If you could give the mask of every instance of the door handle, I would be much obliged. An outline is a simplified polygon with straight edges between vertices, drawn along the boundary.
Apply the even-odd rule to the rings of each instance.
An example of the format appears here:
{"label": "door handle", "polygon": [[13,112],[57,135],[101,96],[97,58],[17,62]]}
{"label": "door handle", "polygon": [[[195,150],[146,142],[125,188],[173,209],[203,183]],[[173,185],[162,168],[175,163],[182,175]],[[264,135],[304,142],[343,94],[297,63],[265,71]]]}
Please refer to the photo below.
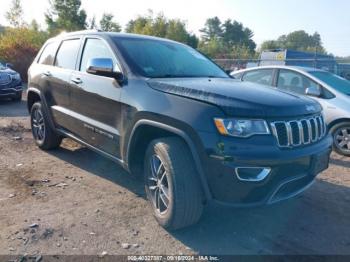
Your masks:
{"label": "door handle", "polygon": [[51,77],[52,75],[50,71],[47,71],[42,74],[48,77]]}
{"label": "door handle", "polygon": [[76,84],[82,84],[83,82],[80,78],[76,77],[76,78],[71,79],[72,82]]}

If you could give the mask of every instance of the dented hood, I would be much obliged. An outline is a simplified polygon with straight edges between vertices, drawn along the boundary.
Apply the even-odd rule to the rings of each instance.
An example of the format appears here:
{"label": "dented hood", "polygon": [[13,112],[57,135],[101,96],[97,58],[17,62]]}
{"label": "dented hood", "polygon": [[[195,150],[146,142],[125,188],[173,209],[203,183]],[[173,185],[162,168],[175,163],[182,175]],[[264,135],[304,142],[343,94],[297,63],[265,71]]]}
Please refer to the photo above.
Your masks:
{"label": "dented hood", "polygon": [[149,86],[159,91],[208,103],[218,106],[229,116],[250,117],[262,117],[266,118],[275,117],[293,117],[321,112],[321,107],[319,103],[304,96],[300,96],[256,84],[238,81],[233,79],[227,78],[171,78],[169,79],[152,79],[148,80]]}

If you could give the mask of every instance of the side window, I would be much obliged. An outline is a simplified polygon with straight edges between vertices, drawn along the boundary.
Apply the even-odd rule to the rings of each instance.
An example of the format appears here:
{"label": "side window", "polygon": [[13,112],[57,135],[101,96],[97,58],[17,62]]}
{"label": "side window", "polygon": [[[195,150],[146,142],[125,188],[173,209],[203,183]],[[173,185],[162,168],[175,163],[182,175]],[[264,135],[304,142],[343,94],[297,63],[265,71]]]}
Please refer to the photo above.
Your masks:
{"label": "side window", "polygon": [[109,58],[113,60],[115,65],[115,61],[114,57],[108,47],[102,40],[98,39],[94,39],[90,38],[91,39],[87,39],[85,44],[83,53],[80,67],[80,71],[81,71],[85,72],[87,68],[89,60],[95,58]]}
{"label": "side window", "polygon": [[75,68],[77,56],[79,51],[80,43],[80,39],[74,39],[70,40],[67,40],[63,41],[58,51],[55,62],[55,66],[67,69],[71,69],[74,70]]}
{"label": "side window", "polygon": [[57,42],[53,42],[48,44],[47,44],[44,49],[41,55],[40,56],[38,63],[40,64],[49,65],[53,65],[56,52],[58,47],[58,43]]}
{"label": "side window", "polygon": [[322,97],[322,98],[329,99],[331,99],[335,97],[330,91],[323,87],[322,89],[321,87],[322,91],[321,93]]}
{"label": "side window", "polygon": [[315,89],[320,89],[319,85],[310,79],[303,75],[299,73],[288,70],[280,70],[279,74],[278,79],[277,87],[280,89],[305,95],[306,89],[312,87],[317,88]]}
{"label": "side window", "polygon": [[244,75],[242,79],[244,81],[252,82],[270,86],[272,85],[273,70],[271,69],[260,69],[262,70],[257,70],[249,71],[246,73]]}

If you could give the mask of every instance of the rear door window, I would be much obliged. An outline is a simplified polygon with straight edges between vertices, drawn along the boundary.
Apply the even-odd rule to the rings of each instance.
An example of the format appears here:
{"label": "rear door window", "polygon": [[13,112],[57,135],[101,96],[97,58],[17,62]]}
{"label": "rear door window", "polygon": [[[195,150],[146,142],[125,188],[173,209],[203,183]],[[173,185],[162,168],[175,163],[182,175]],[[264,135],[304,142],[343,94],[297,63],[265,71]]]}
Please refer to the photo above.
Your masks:
{"label": "rear door window", "polygon": [[70,40],[64,40],[61,45],[57,54],[55,62],[55,66],[66,69],[69,69],[74,70],[76,65],[77,58],[80,46],[80,39],[72,39]]}
{"label": "rear door window", "polygon": [[272,84],[273,73],[273,69],[260,69],[262,70],[257,70],[249,71],[243,75],[243,76],[242,80],[244,81],[256,83],[260,84],[265,85],[271,86]]}
{"label": "rear door window", "polygon": [[279,89],[296,93],[305,95],[306,91],[307,88],[311,88],[312,87],[318,89],[320,89],[319,85],[315,82],[307,77],[297,72],[292,71],[283,69],[279,71],[277,86]]}
{"label": "rear door window", "polygon": [[49,65],[53,65],[55,57],[56,52],[58,47],[58,43],[56,42],[51,42],[46,45],[39,59],[38,63],[40,64]]}

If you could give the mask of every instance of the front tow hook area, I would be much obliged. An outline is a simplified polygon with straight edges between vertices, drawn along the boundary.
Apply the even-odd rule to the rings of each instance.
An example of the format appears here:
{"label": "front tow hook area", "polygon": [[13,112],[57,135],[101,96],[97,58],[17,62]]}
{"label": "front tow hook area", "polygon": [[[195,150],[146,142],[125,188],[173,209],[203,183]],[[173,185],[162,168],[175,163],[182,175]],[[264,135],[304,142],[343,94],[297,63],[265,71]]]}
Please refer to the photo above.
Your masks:
{"label": "front tow hook area", "polygon": [[259,182],[264,180],[271,172],[271,168],[267,167],[238,167],[236,168],[235,169],[235,173],[237,177],[240,181],[249,182]]}

